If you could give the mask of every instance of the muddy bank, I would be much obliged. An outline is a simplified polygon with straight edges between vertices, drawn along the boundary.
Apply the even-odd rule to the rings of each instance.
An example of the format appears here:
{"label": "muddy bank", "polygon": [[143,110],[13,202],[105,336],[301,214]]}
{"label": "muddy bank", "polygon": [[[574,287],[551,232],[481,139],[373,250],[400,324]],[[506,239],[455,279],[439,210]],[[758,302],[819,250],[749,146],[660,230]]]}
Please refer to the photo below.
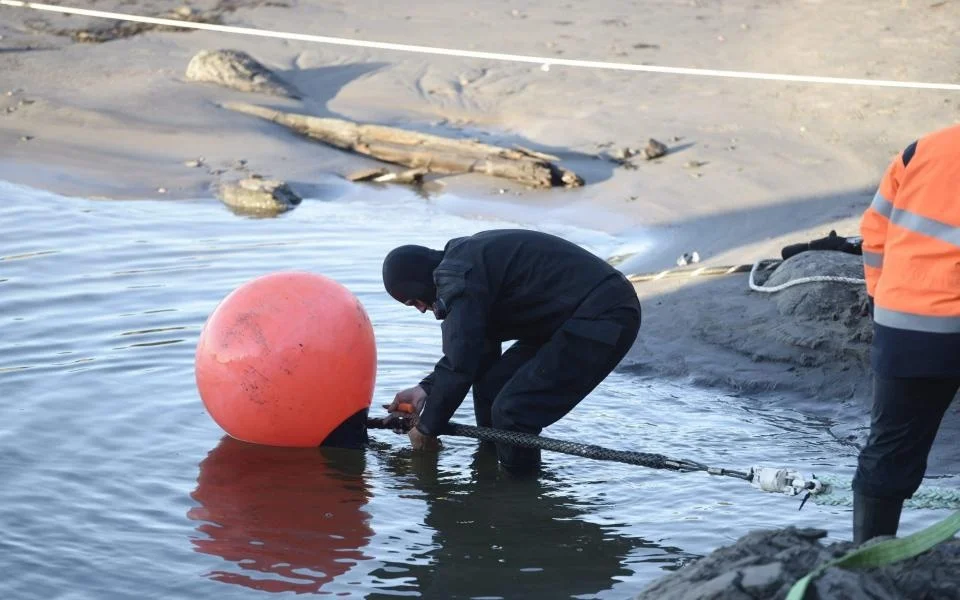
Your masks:
{"label": "muddy bank", "polygon": [[[629,357],[633,370],[688,377],[699,385],[727,387],[748,394],[791,392],[825,400],[842,401],[864,398],[869,390],[869,351],[872,333],[863,285],[835,282],[798,284],[773,294],[751,290],[747,272],[728,275],[635,284],[645,313],[638,342]],[[782,263],[772,274],[758,274],[755,284],[770,288],[811,276],[863,278],[861,259],[855,255],[838,252],[804,252]]]}
{"label": "muddy bank", "polygon": [[[856,547],[848,542],[823,545],[820,541],[828,533],[822,530],[789,528],[780,530],[753,532],[672,574],[666,576],[646,587],[635,600],[783,600],[795,582],[823,563],[839,558]],[[960,540],[952,540],[916,557],[884,567],[857,569],[829,568],[807,588],[806,600],[842,599],[847,600],[912,600],[931,599],[946,600],[960,598]]]}

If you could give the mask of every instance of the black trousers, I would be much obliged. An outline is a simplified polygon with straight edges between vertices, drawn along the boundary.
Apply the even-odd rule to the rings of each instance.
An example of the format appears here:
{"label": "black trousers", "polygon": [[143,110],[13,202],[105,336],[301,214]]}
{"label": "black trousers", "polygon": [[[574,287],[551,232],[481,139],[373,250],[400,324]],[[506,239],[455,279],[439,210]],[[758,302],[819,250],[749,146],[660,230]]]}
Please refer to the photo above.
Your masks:
{"label": "black trousers", "polygon": [[928,457],[943,417],[960,387],[960,379],[885,378],[877,376],[875,380],[874,400],[872,409],[871,428],[867,443],[859,455],[857,470],[852,483],[854,490],[866,496],[903,500],[911,497],[919,487],[926,470]]}
{"label": "black trousers", "polygon": [[[474,408],[478,426],[536,434],[563,417],[604,380],[619,363],[635,342],[640,327],[641,315],[639,301],[631,284],[624,279],[615,279],[612,283],[603,285],[588,298],[568,321],[546,342],[517,341],[502,354],[490,360],[490,366],[473,386]],[[540,450],[521,448],[507,444],[497,444],[497,453],[501,464],[509,470],[526,471],[537,468],[540,462]]]}

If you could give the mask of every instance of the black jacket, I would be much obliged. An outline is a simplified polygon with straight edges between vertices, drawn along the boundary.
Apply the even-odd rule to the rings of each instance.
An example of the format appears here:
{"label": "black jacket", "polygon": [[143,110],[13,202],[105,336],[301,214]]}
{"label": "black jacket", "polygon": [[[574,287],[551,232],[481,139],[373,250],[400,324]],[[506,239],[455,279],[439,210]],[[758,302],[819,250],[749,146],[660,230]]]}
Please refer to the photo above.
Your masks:
{"label": "black jacket", "polygon": [[480,373],[481,367],[492,352],[499,356],[500,344],[511,339],[544,343],[568,319],[597,285],[612,277],[624,278],[613,266],[573,243],[552,235],[526,230],[494,230],[451,240],[445,247],[444,258],[434,272],[434,280],[437,287],[437,308],[442,319],[443,355],[432,373],[420,383],[429,395],[420,421],[420,430],[425,433],[436,435],[454,414]]}

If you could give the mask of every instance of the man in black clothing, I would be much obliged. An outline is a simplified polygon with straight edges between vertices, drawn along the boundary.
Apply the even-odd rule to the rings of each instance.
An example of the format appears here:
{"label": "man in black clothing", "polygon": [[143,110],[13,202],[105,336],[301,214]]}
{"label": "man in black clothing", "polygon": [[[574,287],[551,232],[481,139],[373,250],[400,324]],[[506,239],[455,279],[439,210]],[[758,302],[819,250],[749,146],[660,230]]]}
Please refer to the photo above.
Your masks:
{"label": "man in black clothing", "polygon": [[[617,366],[636,339],[642,317],[639,301],[631,283],[617,269],[571,242],[543,233],[525,230],[493,230],[449,241],[442,252],[416,245],[394,248],[383,261],[384,287],[395,300],[424,312],[430,310],[442,322],[443,356],[421,384],[398,393],[389,410],[394,411],[403,403],[412,404],[419,417],[409,435],[414,448],[432,447],[472,386],[477,425],[534,434],[565,416]],[[496,446],[500,462],[506,469],[521,473],[539,468],[540,451],[504,444]],[[517,340],[503,353],[503,341]]]}

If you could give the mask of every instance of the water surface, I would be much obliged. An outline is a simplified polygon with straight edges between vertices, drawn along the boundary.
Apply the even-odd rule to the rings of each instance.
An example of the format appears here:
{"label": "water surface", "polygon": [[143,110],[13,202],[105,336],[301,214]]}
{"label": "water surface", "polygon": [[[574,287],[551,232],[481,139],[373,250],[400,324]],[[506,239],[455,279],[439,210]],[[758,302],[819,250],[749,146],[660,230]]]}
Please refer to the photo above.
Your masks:
{"label": "water surface", "polygon": [[[849,536],[849,509],[809,505],[797,512],[798,500],[760,493],[743,482],[694,474],[679,474],[545,453],[546,472],[538,482],[504,479],[470,439],[447,439],[439,457],[411,456],[404,436],[375,431],[375,446],[366,452],[291,450],[247,446],[225,436],[203,409],[193,379],[193,351],[204,320],[226,294],[256,276],[288,268],[323,273],[347,285],[368,309],[378,338],[379,366],[375,408],[421,378],[439,356],[439,323],[391,300],[381,289],[380,262],[391,247],[409,242],[441,246],[447,239],[488,228],[521,226],[559,233],[606,257],[643,243],[561,224],[470,219],[463,200],[433,203],[401,190],[377,193],[355,185],[338,188],[334,200],[309,200],[276,220],[241,218],[210,198],[187,202],[99,201],[63,197],[0,182],[0,481],[0,598],[218,598],[263,599],[307,593],[348,597],[509,598],[625,598],[655,578],[757,527],[821,526],[840,538]],[[834,440],[825,421],[756,399],[732,396],[632,374],[617,371],[569,416],[545,434],[613,447],[658,452],[739,469],[755,464],[797,466],[849,476],[855,463],[854,450]],[[944,515],[928,511],[907,513],[904,526],[931,521]],[[455,419],[473,422],[469,398]]]}

